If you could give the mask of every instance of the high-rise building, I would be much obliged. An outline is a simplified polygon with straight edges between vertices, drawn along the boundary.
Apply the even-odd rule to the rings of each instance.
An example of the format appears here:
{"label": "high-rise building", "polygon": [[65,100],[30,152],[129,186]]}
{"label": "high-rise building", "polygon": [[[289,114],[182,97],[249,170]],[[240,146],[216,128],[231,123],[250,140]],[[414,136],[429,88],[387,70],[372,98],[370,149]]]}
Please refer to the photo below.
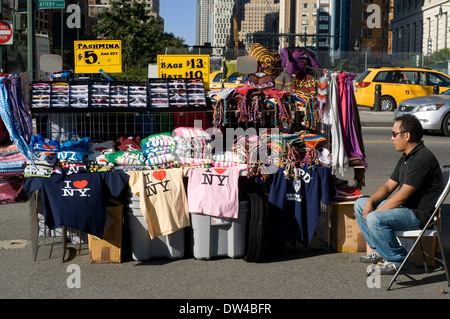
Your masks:
{"label": "high-rise building", "polygon": [[214,3],[213,18],[213,22],[211,26],[213,31],[212,44],[213,47],[232,47],[231,41],[233,21],[235,10],[236,0],[215,0]]}
{"label": "high-rise building", "polygon": [[[238,25],[238,36],[239,43],[243,43],[247,51],[249,50],[251,44],[249,36],[250,34],[265,33],[278,33],[279,29],[279,15],[280,5],[279,0],[252,0],[238,8],[241,10],[240,16],[243,18]],[[278,39],[274,40],[273,37],[271,41],[269,38],[269,43],[260,43],[270,47],[278,46]]]}
{"label": "high-rise building", "polygon": [[397,55],[399,59],[406,60],[412,53],[416,54],[416,59],[421,59],[421,56],[429,56],[433,53],[440,50],[450,48],[450,21],[449,17],[450,1],[436,0],[419,1],[394,1],[393,6],[393,15],[390,26],[392,33],[392,51],[393,55]]}
{"label": "high-rise building", "polygon": [[[110,10],[111,6],[110,4],[110,0],[88,0],[88,4],[89,8],[88,15],[91,17],[95,17],[97,14],[107,10]],[[155,17],[157,19],[163,21],[159,14],[160,10],[160,0],[137,0],[137,2],[143,2],[145,3],[145,7],[149,12],[150,10],[150,15]]]}
{"label": "high-rise building", "polygon": [[249,49],[249,45],[252,39],[251,36],[256,33],[278,33],[279,25],[279,15],[280,5],[279,0],[214,0],[213,22],[211,26],[213,31],[212,43],[214,47],[221,47],[231,49]]}
{"label": "high-rise building", "polygon": [[206,43],[212,43],[212,22],[214,6],[214,0],[196,0],[195,19],[195,44],[202,46]]}

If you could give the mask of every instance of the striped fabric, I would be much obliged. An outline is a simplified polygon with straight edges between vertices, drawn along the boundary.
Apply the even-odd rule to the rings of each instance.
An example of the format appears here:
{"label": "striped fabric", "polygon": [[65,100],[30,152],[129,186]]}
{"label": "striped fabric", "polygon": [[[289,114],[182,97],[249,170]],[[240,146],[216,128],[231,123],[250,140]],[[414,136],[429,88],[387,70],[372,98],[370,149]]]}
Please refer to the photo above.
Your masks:
{"label": "striped fabric", "polygon": [[16,143],[21,153],[30,161],[34,163],[33,158],[32,152],[30,147],[22,135],[20,134],[21,130],[19,127],[19,123],[15,120],[8,97],[7,89],[6,88],[5,83],[7,79],[6,77],[0,77],[0,114],[5,125],[8,131],[12,141]]}
{"label": "striped fabric", "polygon": [[7,88],[11,105],[11,109],[15,122],[17,123],[18,131],[23,137],[26,143],[30,143],[32,134],[32,121],[31,116],[28,109],[23,100],[22,93],[22,89],[20,76],[16,74],[13,74],[8,77],[9,83]]}
{"label": "striped fabric", "polygon": [[258,61],[258,65],[264,73],[274,76],[278,76],[282,71],[281,64],[281,58],[279,54],[275,52],[272,52],[263,46],[259,43],[252,43],[250,50],[250,56],[254,57]]}

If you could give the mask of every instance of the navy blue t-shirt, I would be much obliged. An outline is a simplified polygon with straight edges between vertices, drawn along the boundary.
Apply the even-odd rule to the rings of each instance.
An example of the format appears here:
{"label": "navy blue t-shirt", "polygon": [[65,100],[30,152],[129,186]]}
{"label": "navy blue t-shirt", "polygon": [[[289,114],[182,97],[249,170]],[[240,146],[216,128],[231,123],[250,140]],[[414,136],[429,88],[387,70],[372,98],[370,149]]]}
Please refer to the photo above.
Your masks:
{"label": "navy blue t-shirt", "polygon": [[[320,167],[313,169],[309,169],[297,168],[298,179],[286,179],[283,169],[279,169],[275,174],[271,186],[268,200],[279,210],[279,218],[284,221],[276,223],[280,227],[279,232],[300,241],[303,245],[308,246],[316,228],[319,218],[321,209],[320,206],[321,202],[327,205],[331,204],[333,198],[336,194],[336,188],[329,167]],[[289,226],[290,214],[293,214],[298,225],[296,230]]]}
{"label": "navy blue t-shirt", "polygon": [[27,194],[40,189],[42,198],[45,221],[46,225],[51,229],[61,226],[72,227],[101,238],[103,237],[106,214],[106,203],[109,196],[119,196],[125,186],[128,182],[129,175],[121,171],[113,172],[87,173],[82,173],[67,175],[53,175],[49,178],[37,177],[27,179],[23,188]]}

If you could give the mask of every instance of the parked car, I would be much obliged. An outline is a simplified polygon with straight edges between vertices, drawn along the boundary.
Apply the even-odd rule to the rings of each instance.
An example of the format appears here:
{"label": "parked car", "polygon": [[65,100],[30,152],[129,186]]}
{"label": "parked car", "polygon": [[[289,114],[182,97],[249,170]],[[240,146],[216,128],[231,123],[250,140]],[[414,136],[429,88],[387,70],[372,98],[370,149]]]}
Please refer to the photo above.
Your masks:
{"label": "parked car", "polygon": [[436,130],[441,131],[446,136],[450,136],[450,89],[442,94],[437,94],[407,99],[399,103],[398,107],[394,113],[396,117],[408,113],[415,115],[420,121],[425,131],[426,130]]}
{"label": "parked car", "polygon": [[433,94],[434,85],[439,87],[439,93],[444,92],[450,88],[450,77],[443,73],[433,70],[425,68],[395,67],[383,67],[379,68],[370,68],[363,73],[356,81],[355,97],[358,105],[373,107],[375,96],[375,84],[381,84],[381,111],[394,111],[400,102],[406,99]]}
{"label": "parked car", "polygon": [[209,79],[209,89],[219,89],[223,88],[240,86],[244,86],[245,82],[243,79],[234,78],[222,82],[222,71],[215,71],[210,74]]}

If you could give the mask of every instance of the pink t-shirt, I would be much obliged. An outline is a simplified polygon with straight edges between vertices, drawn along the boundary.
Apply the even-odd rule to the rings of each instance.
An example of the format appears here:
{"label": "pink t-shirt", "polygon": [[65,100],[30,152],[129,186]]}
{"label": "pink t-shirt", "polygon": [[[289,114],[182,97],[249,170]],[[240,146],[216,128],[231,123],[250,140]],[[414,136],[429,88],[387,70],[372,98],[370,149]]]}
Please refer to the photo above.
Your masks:
{"label": "pink t-shirt", "polygon": [[227,218],[238,218],[239,203],[238,194],[238,180],[241,167],[231,167],[229,168],[190,168],[189,173],[189,179],[187,192],[189,211],[191,213],[199,213],[216,217]]}

